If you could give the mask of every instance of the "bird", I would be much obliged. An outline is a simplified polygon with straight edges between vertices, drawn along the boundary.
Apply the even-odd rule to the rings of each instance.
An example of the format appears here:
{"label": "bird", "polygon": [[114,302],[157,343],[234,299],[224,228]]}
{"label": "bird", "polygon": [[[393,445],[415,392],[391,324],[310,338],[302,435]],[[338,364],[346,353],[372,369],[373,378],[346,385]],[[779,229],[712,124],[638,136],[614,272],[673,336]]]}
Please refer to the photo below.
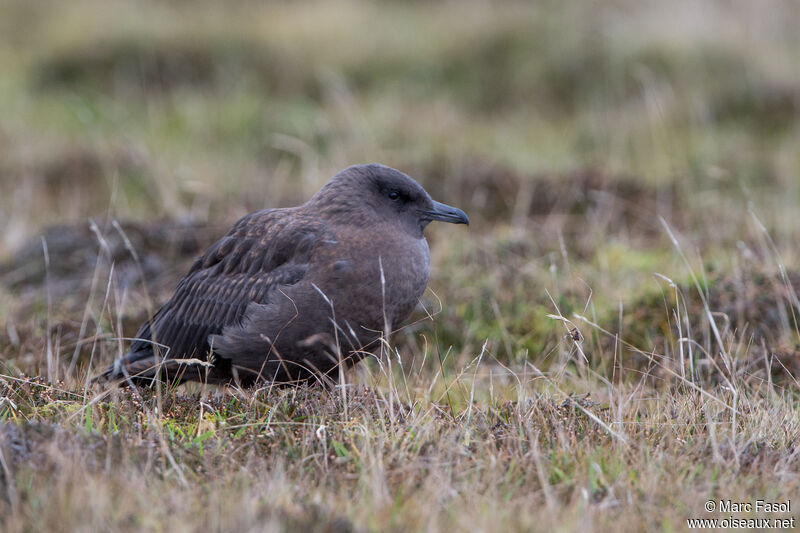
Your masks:
{"label": "bird", "polygon": [[127,352],[95,379],[131,385],[146,385],[161,381],[175,384],[189,381],[246,386],[258,383],[290,384],[311,383],[337,384],[341,372],[379,349],[380,342],[410,315],[428,285],[430,270],[430,254],[424,231],[431,221],[470,225],[465,211],[434,200],[417,181],[400,171],[377,163],[353,165],[337,173],[307,202],[297,207],[264,209],[244,216],[220,239],[201,254],[161,308],[140,327]]}

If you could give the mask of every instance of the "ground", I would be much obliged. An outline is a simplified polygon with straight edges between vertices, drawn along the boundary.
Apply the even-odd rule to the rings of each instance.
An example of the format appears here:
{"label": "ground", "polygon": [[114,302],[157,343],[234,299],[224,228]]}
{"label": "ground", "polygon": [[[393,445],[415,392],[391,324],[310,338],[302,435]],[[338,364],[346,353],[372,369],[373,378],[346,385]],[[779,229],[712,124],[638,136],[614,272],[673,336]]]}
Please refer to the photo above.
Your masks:
{"label": "ground", "polygon": [[[0,5],[0,368],[0,528],[7,532],[59,530],[164,531],[314,530],[325,531],[686,530],[693,518],[794,518],[799,500],[786,513],[756,510],[756,501],[785,502],[800,493],[798,458],[800,431],[800,256],[800,39],[797,4],[789,0],[564,3],[400,2],[38,2],[11,0]],[[346,374],[346,387],[105,389],[88,380],[123,351],[137,327],[169,294],[194,258],[240,216],[255,209],[301,203],[334,173],[353,162],[389,163],[418,179],[435,197],[469,213],[471,227],[430,226],[432,277],[421,306],[379,355]]]}

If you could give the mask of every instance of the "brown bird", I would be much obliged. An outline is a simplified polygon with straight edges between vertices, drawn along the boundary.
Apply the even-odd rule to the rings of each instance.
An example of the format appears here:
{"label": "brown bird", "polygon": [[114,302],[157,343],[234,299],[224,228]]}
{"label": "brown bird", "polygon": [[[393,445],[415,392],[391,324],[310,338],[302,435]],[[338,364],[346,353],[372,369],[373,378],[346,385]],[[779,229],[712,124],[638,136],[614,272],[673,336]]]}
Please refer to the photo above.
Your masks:
{"label": "brown bird", "polygon": [[426,288],[429,277],[429,249],[423,231],[432,220],[469,225],[469,219],[462,210],[434,201],[416,181],[399,171],[379,164],[355,165],[338,173],[306,203],[298,207],[261,210],[245,216],[195,262],[186,276],[179,282],[173,296],[141,327],[128,352],[99,377],[140,384],[159,379],[175,382],[194,380],[215,383],[294,382],[336,380],[342,364],[350,366],[378,348],[379,338],[408,317]]}

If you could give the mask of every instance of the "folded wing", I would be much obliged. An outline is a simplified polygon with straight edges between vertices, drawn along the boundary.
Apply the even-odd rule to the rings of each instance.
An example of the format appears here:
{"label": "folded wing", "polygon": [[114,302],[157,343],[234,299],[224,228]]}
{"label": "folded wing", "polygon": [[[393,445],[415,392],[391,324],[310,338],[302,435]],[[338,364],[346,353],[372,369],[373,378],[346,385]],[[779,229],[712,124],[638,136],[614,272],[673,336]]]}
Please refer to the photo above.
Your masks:
{"label": "folded wing", "polygon": [[326,229],[322,222],[292,209],[275,209],[251,213],[236,223],[229,233],[209,248],[194,264],[187,275],[179,283],[173,295],[139,331],[127,354],[101,375],[108,379],[129,377],[135,381],[151,380],[157,376],[171,380],[184,380],[194,371],[214,381],[223,377],[208,376],[206,361],[209,353],[209,336],[219,334],[226,327],[240,324],[249,303],[267,304],[279,288],[293,285],[301,281],[308,271],[308,265],[316,248],[326,237]]}

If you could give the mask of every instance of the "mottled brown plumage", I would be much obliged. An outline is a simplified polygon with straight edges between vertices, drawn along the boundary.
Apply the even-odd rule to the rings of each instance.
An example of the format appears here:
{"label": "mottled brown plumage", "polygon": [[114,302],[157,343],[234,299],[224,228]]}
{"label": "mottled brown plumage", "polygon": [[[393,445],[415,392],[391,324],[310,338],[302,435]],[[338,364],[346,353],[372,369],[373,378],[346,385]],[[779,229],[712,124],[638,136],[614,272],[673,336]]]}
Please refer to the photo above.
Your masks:
{"label": "mottled brown plumage", "polygon": [[227,234],[204,253],[178,285],[172,298],[140,329],[127,354],[104,372],[103,377],[141,383],[158,378],[173,381],[198,380],[212,383],[269,381],[281,383],[334,378],[342,360],[349,366],[377,348],[378,338],[408,317],[428,283],[429,253],[423,230],[432,219],[468,224],[468,216],[458,209],[433,201],[421,186],[401,172],[379,164],[351,166],[336,175],[306,203],[299,207],[258,211],[239,220]]}

